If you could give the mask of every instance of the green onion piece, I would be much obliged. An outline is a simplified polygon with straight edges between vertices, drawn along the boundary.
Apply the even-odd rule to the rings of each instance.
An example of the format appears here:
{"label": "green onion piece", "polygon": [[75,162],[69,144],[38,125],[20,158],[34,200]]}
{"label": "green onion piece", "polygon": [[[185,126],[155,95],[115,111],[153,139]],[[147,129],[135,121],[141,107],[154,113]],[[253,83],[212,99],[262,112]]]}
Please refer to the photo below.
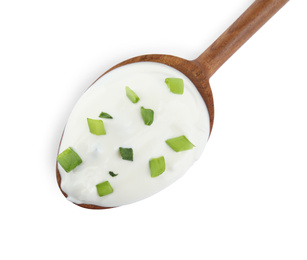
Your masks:
{"label": "green onion piece", "polygon": [[82,163],[82,160],[76,152],[70,147],[69,147],[57,156],[57,160],[62,167],[66,172],[69,172],[75,168]]}
{"label": "green onion piece", "polygon": [[149,162],[149,166],[151,174],[151,177],[156,177],[162,174],[165,170],[165,160],[163,156],[160,157],[151,159]]}
{"label": "green onion piece", "polygon": [[152,124],[154,119],[154,111],[150,109],[146,109],[143,107],[141,107],[141,114],[144,121],[145,125],[149,125],[148,126]]}
{"label": "green onion piece", "polygon": [[99,116],[101,118],[113,119],[113,117],[107,113],[103,112],[101,112]]}
{"label": "green onion piece", "polygon": [[109,171],[109,174],[113,177],[117,176],[118,174],[113,173],[115,172]]}
{"label": "green onion piece", "polygon": [[93,134],[98,135],[105,135],[106,133],[103,122],[102,120],[98,120],[87,118],[87,120],[90,132]]}
{"label": "green onion piece", "polygon": [[183,135],[178,137],[166,140],[166,143],[176,152],[178,152],[193,149],[193,147],[196,147]]}
{"label": "green onion piece", "polygon": [[97,192],[100,197],[110,194],[113,192],[113,189],[109,182],[110,181],[107,181],[100,183],[96,185]]}
{"label": "green onion piece", "polygon": [[184,83],[182,79],[180,78],[167,78],[166,77],[165,82],[172,93],[179,94],[183,94],[184,90]]}
{"label": "green onion piece", "polygon": [[126,89],[126,93],[127,97],[131,100],[132,103],[137,103],[139,100],[139,98],[134,91],[132,91],[127,85]]}
{"label": "green onion piece", "polygon": [[133,161],[133,149],[131,148],[124,148],[120,147],[119,150],[122,157],[122,159],[126,160]]}

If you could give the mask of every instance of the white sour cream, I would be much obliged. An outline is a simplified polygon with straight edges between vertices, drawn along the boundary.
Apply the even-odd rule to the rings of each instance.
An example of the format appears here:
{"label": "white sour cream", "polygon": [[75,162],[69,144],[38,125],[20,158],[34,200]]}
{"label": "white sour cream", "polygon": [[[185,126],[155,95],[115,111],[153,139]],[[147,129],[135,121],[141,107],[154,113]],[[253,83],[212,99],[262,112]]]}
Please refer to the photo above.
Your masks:
{"label": "white sour cream", "polygon": [[[81,164],[67,174],[59,164],[59,170],[61,177],[61,188],[68,195],[68,199],[76,204],[81,203],[92,204],[105,207],[114,207],[132,203],[153,195],[179,179],[200,156],[208,139],[210,127],[208,110],[202,98],[193,84],[185,75],[171,67],[163,64],[151,62],[140,62],[123,66],[109,72],[93,84],[81,97],[73,109],[66,125],[60,148],[60,153],[69,147],[73,148],[83,160]],[[167,139],[184,135],[196,146],[191,150],[176,153],[165,143]],[[100,112],[105,112],[111,115],[114,119],[103,119],[106,135],[98,136],[90,133],[86,118],[99,119]],[[149,159],[165,156],[166,171],[158,177],[152,178],[149,167]],[[184,82],[184,95],[173,94],[164,82],[167,77],[182,78]],[[154,121],[151,126],[145,125],[140,112],[141,106],[154,110]],[[114,192],[100,198],[97,193],[96,185],[109,180]],[[128,161],[121,158],[118,147],[133,148],[134,160]],[[127,85],[139,96],[140,101],[134,105],[127,97],[125,90]],[[110,177],[109,171],[116,173],[117,177]]]}

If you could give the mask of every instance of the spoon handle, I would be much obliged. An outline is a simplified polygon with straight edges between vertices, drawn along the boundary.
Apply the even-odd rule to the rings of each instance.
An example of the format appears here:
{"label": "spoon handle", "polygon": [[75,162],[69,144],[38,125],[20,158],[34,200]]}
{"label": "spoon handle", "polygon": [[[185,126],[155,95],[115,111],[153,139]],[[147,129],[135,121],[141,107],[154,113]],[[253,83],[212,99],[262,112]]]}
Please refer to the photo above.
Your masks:
{"label": "spoon handle", "polygon": [[195,61],[203,65],[208,73],[208,78],[210,78],[238,49],[259,29],[280,9],[290,0],[256,0],[221,36],[198,57]]}

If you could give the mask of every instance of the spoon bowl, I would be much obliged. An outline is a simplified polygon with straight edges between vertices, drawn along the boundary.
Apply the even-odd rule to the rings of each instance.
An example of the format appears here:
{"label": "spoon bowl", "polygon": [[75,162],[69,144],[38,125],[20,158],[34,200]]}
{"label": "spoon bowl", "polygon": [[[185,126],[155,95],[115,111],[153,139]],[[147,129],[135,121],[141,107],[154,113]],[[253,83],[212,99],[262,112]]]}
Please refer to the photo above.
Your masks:
{"label": "spoon bowl", "polygon": [[[122,66],[139,62],[154,62],[167,65],[179,71],[189,78],[199,92],[205,103],[209,114],[210,126],[210,134],[212,130],[214,119],[214,104],[213,97],[209,81],[210,77],[265,23],[283,6],[289,1],[287,0],[256,0],[218,39],[197,58],[194,60],[188,60],[174,56],[169,55],[155,54],[138,56],[127,60],[120,63],[111,68],[99,77],[91,86],[99,79],[106,74],[111,71]],[[105,209],[110,208],[89,204],[75,204],[79,206],[90,209]],[[56,175],[58,184],[64,196],[67,197],[67,195],[61,188],[61,178],[57,162],[56,167]]]}

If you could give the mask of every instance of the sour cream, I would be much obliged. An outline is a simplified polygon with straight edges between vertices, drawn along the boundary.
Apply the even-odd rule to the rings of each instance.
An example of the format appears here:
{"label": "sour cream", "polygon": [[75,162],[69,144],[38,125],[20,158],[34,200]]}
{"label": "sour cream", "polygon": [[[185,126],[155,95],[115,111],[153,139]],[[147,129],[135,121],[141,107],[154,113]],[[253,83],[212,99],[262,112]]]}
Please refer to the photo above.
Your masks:
{"label": "sour cream", "polygon": [[[66,125],[60,148],[60,153],[70,146],[81,157],[83,162],[68,174],[59,164],[59,170],[61,177],[61,188],[68,195],[68,199],[77,204],[82,203],[108,207],[120,206],[138,201],[157,193],[179,179],[200,156],[209,137],[210,124],[208,110],[202,98],[193,84],[185,75],[171,67],[163,64],[151,62],[140,62],[123,66],[113,70],[100,78],[83,94],[74,107]],[[196,146],[191,150],[176,153],[164,142],[168,139],[176,137],[184,135]],[[99,119],[100,112],[105,112],[111,115],[114,119],[103,119],[106,135],[98,136],[90,133],[86,118]],[[149,164],[150,159],[159,157],[164,156],[167,169],[160,176],[152,178],[150,173]],[[184,91],[183,95],[172,93],[165,83],[165,78],[182,78],[184,82]],[[149,126],[145,125],[140,112],[141,106],[154,110],[154,122]],[[113,193],[100,197],[97,192],[96,185],[107,180],[113,188]],[[133,161],[122,160],[118,147],[133,148]],[[127,98],[125,90],[127,85],[140,97],[139,103],[134,104]],[[116,173],[116,177],[110,176],[109,171]]]}

